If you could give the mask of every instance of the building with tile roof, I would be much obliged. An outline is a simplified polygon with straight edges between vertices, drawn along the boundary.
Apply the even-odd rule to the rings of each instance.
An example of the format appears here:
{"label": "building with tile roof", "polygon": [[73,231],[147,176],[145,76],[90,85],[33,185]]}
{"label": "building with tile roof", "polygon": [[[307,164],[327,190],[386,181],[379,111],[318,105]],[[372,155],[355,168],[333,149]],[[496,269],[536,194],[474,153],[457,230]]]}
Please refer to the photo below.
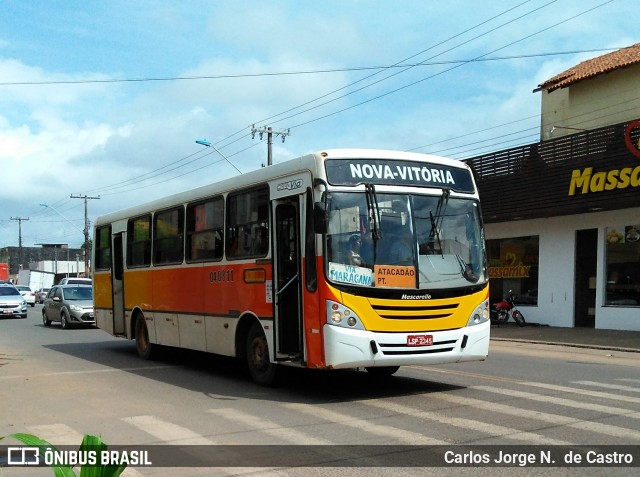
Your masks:
{"label": "building with tile roof", "polygon": [[627,67],[640,63],[640,43],[634,45],[591,59],[584,61],[573,67],[541,83],[538,87],[549,93],[557,89],[571,86],[583,80],[593,78],[600,75],[612,72],[617,72]]}
{"label": "building with tile roof", "polygon": [[565,327],[585,327],[640,331],[640,43],[583,62],[543,82],[534,91],[541,92],[541,129],[539,142],[471,158],[467,162],[474,169],[481,199],[491,281],[491,300],[498,300],[512,289],[520,298],[519,308],[524,314],[528,323]]}
{"label": "building with tile roof", "polygon": [[574,133],[578,130],[587,130],[622,122],[631,117],[640,117],[640,80],[640,43],[584,61],[575,66],[564,71],[541,83],[535,91],[541,91],[541,140],[547,140]]}

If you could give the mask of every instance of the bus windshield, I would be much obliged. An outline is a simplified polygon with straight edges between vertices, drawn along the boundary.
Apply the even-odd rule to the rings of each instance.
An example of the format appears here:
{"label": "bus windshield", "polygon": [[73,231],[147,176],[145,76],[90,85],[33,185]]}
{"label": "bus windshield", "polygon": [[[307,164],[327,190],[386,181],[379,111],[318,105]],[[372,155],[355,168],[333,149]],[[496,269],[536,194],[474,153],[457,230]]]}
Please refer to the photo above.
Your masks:
{"label": "bus windshield", "polygon": [[474,200],[450,197],[450,191],[446,189],[438,196],[378,193],[369,189],[364,193],[344,192],[334,192],[328,195],[328,227],[326,247],[327,276],[333,283],[383,288],[439,289],[484,284],[488,280],[485,251],[478,203]]}

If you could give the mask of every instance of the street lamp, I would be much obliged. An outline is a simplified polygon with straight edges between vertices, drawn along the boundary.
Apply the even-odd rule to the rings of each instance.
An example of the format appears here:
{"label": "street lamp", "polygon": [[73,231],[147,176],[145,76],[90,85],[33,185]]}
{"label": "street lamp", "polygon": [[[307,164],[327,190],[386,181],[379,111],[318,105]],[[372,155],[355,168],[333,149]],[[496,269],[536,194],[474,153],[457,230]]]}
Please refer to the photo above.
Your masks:
{"label": "street lamp", "polygon": [[195,141],[195,142],[200,145],[207,147],[211,147],[212,148],[228,162],[231,166],[235,168],[238,173],[242,174],[242,173],[229,159],[210,142],[205,139],[199,139]]}

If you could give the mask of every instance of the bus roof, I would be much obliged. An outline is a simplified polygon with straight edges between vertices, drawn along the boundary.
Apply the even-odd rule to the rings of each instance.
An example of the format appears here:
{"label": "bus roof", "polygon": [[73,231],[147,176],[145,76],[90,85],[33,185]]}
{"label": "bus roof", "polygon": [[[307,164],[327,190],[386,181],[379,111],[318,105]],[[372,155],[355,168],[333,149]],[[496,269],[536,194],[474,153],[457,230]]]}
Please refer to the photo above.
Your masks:
{"label": "bus roof", "polygon": [[212,195],[226,193],[255,184],[265,182],[300,171],[309,171],[315,176],[319,174],[324,176],[324,170],[318,170],[318,164],[328,159],[345,159],[366,158],[386,160],[395,160],[416,161],[470,170],[469,166],[464,162],[444,157],[427,154],[401,151],[377,149],[344,148],[342,149],[329,149],[312,153],[226,179],[144,203],[103,215],[96,219],[94,226],[102,225],[126,218],[138,216],[156,210],[182,203],[195,201]]}

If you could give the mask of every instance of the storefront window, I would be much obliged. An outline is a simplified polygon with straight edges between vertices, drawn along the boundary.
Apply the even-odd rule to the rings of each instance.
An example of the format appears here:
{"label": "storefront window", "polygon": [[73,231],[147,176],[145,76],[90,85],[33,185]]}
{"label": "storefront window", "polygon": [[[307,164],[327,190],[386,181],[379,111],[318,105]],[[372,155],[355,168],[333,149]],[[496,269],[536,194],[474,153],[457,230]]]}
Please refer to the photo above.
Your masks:
{"label": "storefront window", "polygon": [[518,304],[529,305],[537,305],[538,301],[539,236],[527,236],[512,238],[487,240],[487,251],[489,264],[490,286],[490,298],[492,302],[501,301],[512,289]]}
{"label": "storefront window", "polygon": [[610,227],[605,230],[606,246],[606,275],[607,279],[605,305],[632,306],[640,306],[640,225],[628,225],[624,226]]}

